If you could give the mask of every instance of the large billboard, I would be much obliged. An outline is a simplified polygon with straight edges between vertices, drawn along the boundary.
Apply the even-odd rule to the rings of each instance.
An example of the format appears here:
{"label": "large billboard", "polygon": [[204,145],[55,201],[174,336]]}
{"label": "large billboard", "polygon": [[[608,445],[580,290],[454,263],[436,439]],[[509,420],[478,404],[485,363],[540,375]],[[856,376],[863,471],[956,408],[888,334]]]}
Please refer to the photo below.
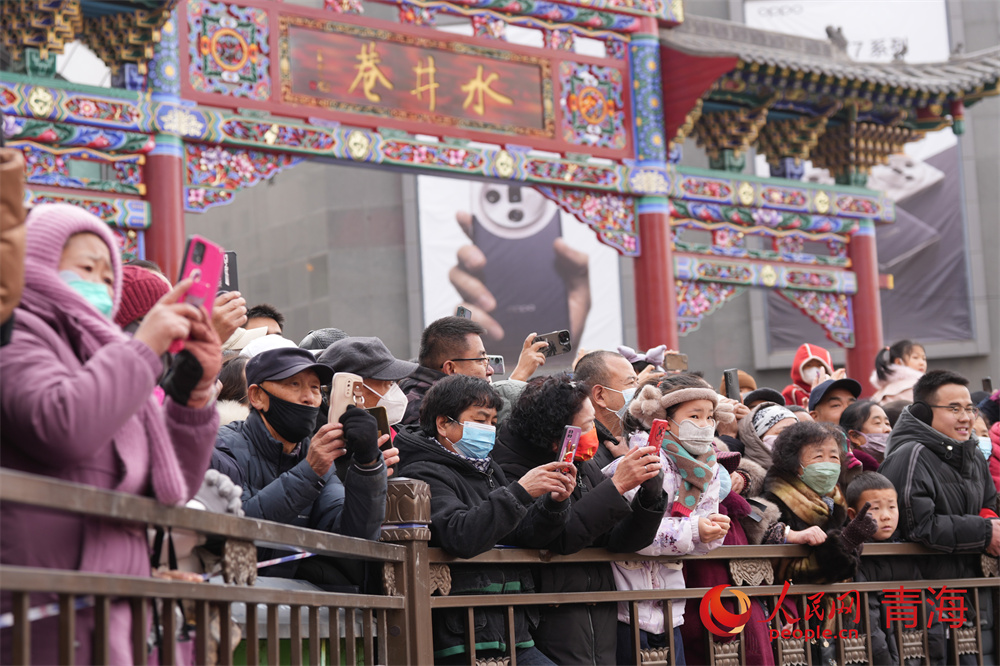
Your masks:
{"label": "large billboard", "polygon": [[508,371],[512,369],[527,334],[570,330],[574,352],[549,359],[546,369],[566,369],[579,349],[614,349],[623,342],[618,253],[599,242],[593,230],[534,189],[487,182],[425,176],[417,176],[417,190],[424,326],[443,316],[455,314],[457,306],[467,307],[487,331],[486,352],[504,355]]}

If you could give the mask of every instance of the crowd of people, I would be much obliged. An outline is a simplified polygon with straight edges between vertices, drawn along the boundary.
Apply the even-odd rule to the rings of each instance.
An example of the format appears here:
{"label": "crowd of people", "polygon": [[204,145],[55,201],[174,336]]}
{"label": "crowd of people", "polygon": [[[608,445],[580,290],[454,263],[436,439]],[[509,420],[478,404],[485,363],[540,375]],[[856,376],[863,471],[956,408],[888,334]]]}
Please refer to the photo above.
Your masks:
{"label": "crowd of people", "polygon": [[[107,225],[87,211],[65,204],[45,204],[31,210],[24,232],[23,286],[8,281],[9,256],[4,254],[0,410],[2,466],[181,505],[193,499],[204,507],[366,539],[378,539],[391,475],[423,480],[431,487],[431,545],[468,559],[503,544],[570,554],[592,546],[636,555],[627,561],[530,565],[459,563],[452,565],[452,594],[539,593],[672,590],[734,583],[726,560],[691,558],[682,563],[645,557],[702,555],[722,545],[801,544],[810,555],[774,561],[776,580],[795,584],[979,577],[984,558],[1000,556],[997,486],[1000,482],[1000,393],[973,396],[967,379],[949,370],[928,370],[923,346],[904,340],[880,352],[871,382],[880,388],[872,399],[861,399],[862,385],[833,366],[828,349],[802,344],[784,390],[757,385],[751,373],[740,372],[741,399],[729,399],[696,372],[665,372],[662,351],[600,350],[579,355],[571,372],[543,375],[545,342],[528,335],[510,377],[495,382],[482,327],[470,319],[445,316],[424,329],[416,361],[397,359],[377,337],[356,337],[335,328],[312,331],[298,344],[283,336],[284,318],[273,306],[248,306],[239,292],[220,293],[210,310],[184,302],[190,279],[174,284],[151,262],[123,262]],[[673,663],[708,663],[708,634],[688,603],[671,602],[611,603],[516,606],[511,646],[504,607],[476,607],[473,632],[480,659],[516,651],[518,664],[632,664],[631,637],[636,623],[643,649],[674,645]],[[4,502],[0,511],[2,564],[145,576],[151,573],[151,540],[140,526]],[[271,566],[261,574],[303,581],[322,589],[375,591],[362,565],[334,558],[312,557]],[[467,663],[466,611],[444,608],[433,613],[435,661]],[[767,617],[775,610],[755,598],[743,637],[748,664],[775,664]],[[991,663],[996,654],[992,597],[969,590],[970,626],[979,625],[984,652],[969,657]],[[952,558],[859,558],[865,542],[914,541]],[[131,613],[123,601],[111,603],[111,656],[114,663],[131,662]],[[363,378],[353,404],[334,422],[326,421],[335,374],[348,372]],[[876,663],[901,663],[895,630],[871,620]],[[32,656],[42,664],[56,659],[52,617],[32,631]],[[94,615],[83,610],[76,621],[77,661],[91,662]],[[944,628],[935,622],[928,645],[932,663],[948,663]],[[836,618],[808,619],[789,596],[781,609],[786,622],[825,626]],[[578,427],[581,438],[572,461],[557,459],[566,426]],[[836,647],[826,640],[815,642],[813,663],[827,662]],[[390,432],[381,432],[372,407],[384,407]],[[2,660],[10,662],[10,640],[4,640]],[[262,547],[261,560],[277,554]]]}

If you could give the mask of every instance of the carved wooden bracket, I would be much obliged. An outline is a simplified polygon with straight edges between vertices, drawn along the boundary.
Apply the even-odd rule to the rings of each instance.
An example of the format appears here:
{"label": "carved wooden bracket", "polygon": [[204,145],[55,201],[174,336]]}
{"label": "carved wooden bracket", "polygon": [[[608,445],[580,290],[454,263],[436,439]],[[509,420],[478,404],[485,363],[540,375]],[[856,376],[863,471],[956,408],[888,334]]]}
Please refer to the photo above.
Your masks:
{"label": "carved wooden bracket", "polygon": [[252,542],[231,539],[227,539],[223,547],[222,562],[224,579],[227,584],[246,585],[251,586],[255,583],[257,575],[257,550]]}
{"label": "carved wooden bracket", "polygon": [[743,585],[756,586],[773,584],[774,578],[773,564],[767,559],[731,559],[729,565],[732,581],[737,585]]}
{"label": "carved wooden bracket", "polygon": [[446,596],[450,594],[451,587],[452,583],[449,564],[430,564],[430,593],[433,594],[435,590],[440,591],[441,595]]}

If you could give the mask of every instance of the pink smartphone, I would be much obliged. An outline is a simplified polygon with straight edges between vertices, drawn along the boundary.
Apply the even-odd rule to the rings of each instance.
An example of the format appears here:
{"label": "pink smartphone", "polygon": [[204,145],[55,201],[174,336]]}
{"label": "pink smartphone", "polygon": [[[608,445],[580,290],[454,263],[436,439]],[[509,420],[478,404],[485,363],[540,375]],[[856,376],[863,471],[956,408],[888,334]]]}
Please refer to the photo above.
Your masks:
{"label": "pink smartphone", "polygon": [[[192,235],[188,240],[180,273],[179,281],[192,277],[195,281],[185,294],[182,300],[198,307],[203,305],[210,315],[221,277],[225,258],[225,249],[210,241],[197,235]],[[169,349],[170,353],[177,354],[184,346],[184,340],[176,340]]]}
{"label": "pink smartphone", "polygon": [[565,426],[559,456],[556,460],[566,463],[573,463],[573,462],[582,432],[581,428],[573,426]]}

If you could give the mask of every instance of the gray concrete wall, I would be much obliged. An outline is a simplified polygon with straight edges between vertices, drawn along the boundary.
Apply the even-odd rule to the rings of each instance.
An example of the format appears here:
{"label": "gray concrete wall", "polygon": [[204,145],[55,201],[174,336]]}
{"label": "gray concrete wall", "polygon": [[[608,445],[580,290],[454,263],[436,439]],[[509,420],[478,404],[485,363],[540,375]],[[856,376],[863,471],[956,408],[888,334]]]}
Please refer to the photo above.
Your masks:
{"label": "gray concrete wall", "polygon": [[199,233],[238,253],[240,288],[249,304],[272,303],[287,317],[284,335],[297,342],[312,329],[334,326],[358,336],[378,335],[399,357],[407,358],[417,353],[408,331],[408,305],[402,176],[396,172],[304,162],[280,174],[272,181],[238,193],[231,204],[186,216],[188,233]]}

